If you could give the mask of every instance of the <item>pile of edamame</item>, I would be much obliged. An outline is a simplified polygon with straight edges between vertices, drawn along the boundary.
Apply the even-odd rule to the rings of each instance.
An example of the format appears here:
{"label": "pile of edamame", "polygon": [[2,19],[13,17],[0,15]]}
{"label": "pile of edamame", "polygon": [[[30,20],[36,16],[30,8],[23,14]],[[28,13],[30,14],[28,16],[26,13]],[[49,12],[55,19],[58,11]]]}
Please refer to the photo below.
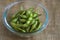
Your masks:
{"label": "pile of edamame", "polygon": [[42,25],[42,24],[39,19],[38,16],[38,14],[36,10],[35,12],[33,8],[30,8],[26,10],[20,10],[15,14],[13,15],[10,21],[10,25],[11,25],[13,29],[19,32],[34,32],[40,29]]}

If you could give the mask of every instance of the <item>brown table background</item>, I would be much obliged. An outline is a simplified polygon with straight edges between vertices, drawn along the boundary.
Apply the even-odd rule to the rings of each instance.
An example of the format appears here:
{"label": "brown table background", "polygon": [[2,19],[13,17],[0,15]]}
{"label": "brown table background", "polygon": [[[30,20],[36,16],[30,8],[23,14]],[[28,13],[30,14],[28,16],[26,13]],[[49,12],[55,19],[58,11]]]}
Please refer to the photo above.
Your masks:
{"label": "brown table background", "polygon": [[40,2],[48,9],[49,13],[49,23],[47,28],[42,32],[38,35],[33,37],[27,38],[20,37],[15,35],[5,28],[5,27],[2,22],[2,16],[4,9],[4,7],[12,2],[18,1],[20,0],[0,0],[0,40],[60,40],[60,0],[34,0]]}

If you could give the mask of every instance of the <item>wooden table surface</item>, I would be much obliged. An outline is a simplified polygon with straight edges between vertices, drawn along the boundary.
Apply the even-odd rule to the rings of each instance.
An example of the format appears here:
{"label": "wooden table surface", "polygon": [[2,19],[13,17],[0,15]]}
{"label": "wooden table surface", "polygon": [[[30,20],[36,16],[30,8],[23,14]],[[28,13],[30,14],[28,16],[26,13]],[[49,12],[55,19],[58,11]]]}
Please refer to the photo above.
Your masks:
{"label": "wooden table surface", "polygon": [[31,37],[27,38],[17,36],[12,33],[8,30],[7,31],[7,27],[6,29],[2,22],[2,16],[5,6],[11,3],[11,2],[20,1],[18,0],[0,0],[0,40],[60,40],[60,20],[59,22],[60,18],[60,0],[34,0],[40,2],[47,8],[49,13],[48,12],[49,16],[49,23],[46,29],[38,35],[36,36]]}

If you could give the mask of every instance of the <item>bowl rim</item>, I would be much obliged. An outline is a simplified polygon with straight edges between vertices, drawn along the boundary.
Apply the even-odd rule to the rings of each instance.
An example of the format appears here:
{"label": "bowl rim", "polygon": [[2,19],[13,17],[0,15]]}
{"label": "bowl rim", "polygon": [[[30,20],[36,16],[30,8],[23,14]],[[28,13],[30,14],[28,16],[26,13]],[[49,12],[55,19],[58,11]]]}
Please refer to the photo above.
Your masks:
{"label": "bowl rim", "polygon": [[[2,20],[3,18],[3,23],[7,29],[14,33],[18,35],[23,34],[19,32],[17,32],[8,24],[8,23],[6,19],[7,15],[7,11],[13,6],[16,4],[20,3],[20,2],[25,2],[23,1],[17,2],[12,3],[5,7],[5,11],[4,9]],[[45,21],[42,26],[38,31],[30,33],[23,33],[24,36],[26,34],[30,35],[31,33],[31,35],[34,34],[39,33],[45,29],[47,27],[48,23],[48,10],[44,7],[42,3],[40,3],[39,6],[42,7],[45,13],[46,17]]]}

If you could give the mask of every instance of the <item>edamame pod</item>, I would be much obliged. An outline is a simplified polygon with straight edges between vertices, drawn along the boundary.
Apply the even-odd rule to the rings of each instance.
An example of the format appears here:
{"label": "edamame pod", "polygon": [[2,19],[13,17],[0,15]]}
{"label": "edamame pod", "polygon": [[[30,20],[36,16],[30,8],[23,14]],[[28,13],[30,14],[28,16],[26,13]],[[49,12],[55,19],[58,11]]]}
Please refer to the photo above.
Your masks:
{"label": "edamame pod", "polygon": [[32,26],[30,32],[34,31],[32,30],[35,29],[38,23],[38,21],[36,21]]}
{"label": "edamame pod", "polygon": [[33,18],[37,17],[37,15],[35,12],[33,17],[35,17]]}
{"label": "edamame pod", "polygon": [[20,30],[22,32],[26,32],[26,31],[20,28],[17,29]]}
{"label": "edamame pod", "polygon": [[9,23],[13,26],[11,27],[17,27],[22,26],[20,24],[16,24],[16,23],[11,22]]}
{"label": "edamame pod", "polygon": [[[37,12],[32,9],[34,8],[30,8],[26,10],[22,9],[24,8],[22,6],[19,11],[14,15],[13,15],[11,20],[10,23],[12,27],[16,30],[20,32],[33,32],[39,30],[42,24],[39,22],[39,17],[37,16],[39,16]],[[38,24],[39,24],[39,25],[38,26]]]}
{"label": "edamame pod", "polygon": [[11,19],[12,22],[16,23],[18,18],[13,18],[15,19]]}
{"label": "edamame pod", "polygon": [[40,29],[42,25],[42,24],[41,22],[35,30],[36,31]]}
{"label": "edamame pod", "polygon": [[21,15],[24,15],[25,13],[25,11],[23,11]]}
{"label": "edamame pod", "polygon": [[26,19],[20,19],[20,22],[26,22]]}
{"label": "edamame pod", "polygon": [[29,25],[31,22],[33,18],[32,16],[34,15],[30,14],[30,16],[27,22],[25,23]]}
{"label": "edamame pod", "polygon": [[28,10],[27,11],[26,15],[28,16],[33,12],[29,10]]}
{"label": "edamame pod", "polygon": [[28,27],[28,25],[27,24],[23,24],[23,27]]}
{"label": "edamame pod", "polygon": [[27,29],[27,31],[28,33],[30,29],[30,25]]}
{"label": "edamame pod", "polygon": [[26,20],[27,16],[25,15],[20,15],[20,17],[24,19],[25,18]]}
{"label": "edamame pod", "polygon": [[31,23],[32,26],[35,22],[35,19],[33,19]]}
{"label": "edamame pod", "polygon": [[10,22],[11,26],[17,31],[18,31],[18,28],[15,23]]}
{"label": "edamame pod", "polygon": [[29,25],[25,24],[18,24],[11,22],[12,27],[19,27],[17,28],[22,27],[27,27]]}

